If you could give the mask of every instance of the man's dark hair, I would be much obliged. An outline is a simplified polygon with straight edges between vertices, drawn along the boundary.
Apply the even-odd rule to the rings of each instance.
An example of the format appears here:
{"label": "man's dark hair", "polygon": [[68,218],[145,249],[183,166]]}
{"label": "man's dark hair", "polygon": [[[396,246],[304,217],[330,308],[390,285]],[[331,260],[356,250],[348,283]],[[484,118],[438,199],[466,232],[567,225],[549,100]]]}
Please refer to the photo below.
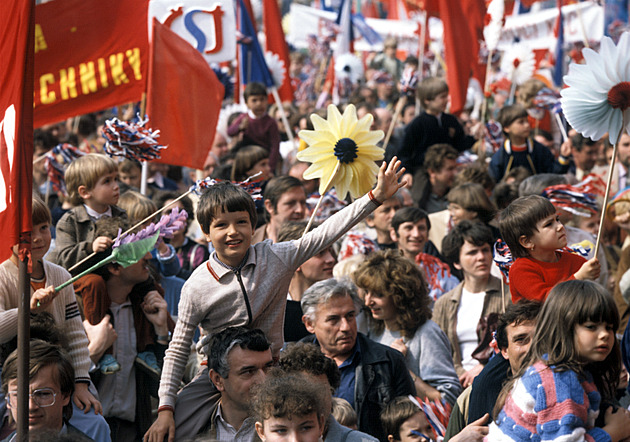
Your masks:
{"label": "man's dark hair", "polygon": [[[298,187],[304,190],[304,185],[299,179],[292,176],[285,175],[274,178],[269,181],[264,191],[264,201],[271,201],[272,208],[275,212],[277,205],[282,195],[291,189]],[[265,210],[265,216],[268,221],[269,219],[270,213]]]}
{"label": "man's dark hair", "polygon": [[279,366],[287,373],[298,372],[305,372],[315,376],[326,375],[326,376],[331,387],[336,390],[339,386],[340,382],[340,372],[335,362],[331,359],[325,356],[316,344],[299,342],[290,344],[280,354]]}
{"label": "man's dark hair", "polygon": [[212,369],[216,372],[223,378],[227,378],[230,370],[228,360],[228,356],[230,352],[235,346],[239,346],[241,349],[262,352],[268,350],[271,345],[265,336],[263,332],[259,329],[250,330],[244,327],[230,327],[213,336],[209,345],[210,349],[208,356],[208,368]]}
{"label": "man's dark hair", "polygon": [[474,222],[467,220],[463,220],[454,227],[442,241],[442,254],[448,263],[454,264],[455,263],[459,264],[459,258],[461,249],[466,241],[478,247],[487,244],[492,248],[494,243],[494,237],[490,228],[485,224],[478,222]]}
{"label": "man's dark hair", "polygon": [[597,142],[578,133],[576,133],[570,137],[571,142],[573,146],[577,152],[581,152],[584,146],[592,146],[596,144]]}
{"label": "man's dark hair", "polygon": [[503,350],[507,348],[509,344],[506,329],[507,326],[512,324],[519,325],[524,322],[532,321],[536,321],[539,313],[542,306],[541,302],[529,300],[521,300],[515,304],[511,304],[507,307],[505,312],[500,316],[497,324],[496,339],[499,349]]}
{"label": "man's dark hair", "polygon": [[415,207],[403,207],[395,212],[391,222],[391,226],[396,233],[398,233],[398,229],[400,225],[406,222],[410,222],[414,223],[414,224],[423,219],[426,219],[427,231],[430,231],[431,226],[429,218],[427,213],[423,210],[419,208]]}

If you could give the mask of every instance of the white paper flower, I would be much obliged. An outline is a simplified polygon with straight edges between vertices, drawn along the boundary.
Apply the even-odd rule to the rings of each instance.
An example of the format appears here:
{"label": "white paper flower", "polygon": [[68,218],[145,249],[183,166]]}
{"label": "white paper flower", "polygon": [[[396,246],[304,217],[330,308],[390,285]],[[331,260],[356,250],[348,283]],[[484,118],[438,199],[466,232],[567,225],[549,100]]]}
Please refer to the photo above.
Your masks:
{"label": "white paper flower", "polygon": [[278,88],[283,84],[286,73],[286,69],[284,63],[284,61],[280,59],[278,55],[270,51],[266,51],[264,55],[265,60],[270,71],[275,84]]}
{"label": "white paper flower", "polygon": [[338,80],[349,79],[352,84],[356,84],[363,78],[364,72],[363,64],[359,58],[349,53],[347,54],[343,54],[335,58],[335,63],[334,67],[336,76]]}
{"label": "white paper flower", "polygon": [[535,59],[533,51],[527,46],[521,43],[510,46],[512,47],[504,53],[501,66],[501,69],[513,83],[520,85],[529,79],[530,79],[533,74],[535,66]]}
{"label": "white paper flower", "polygon": [[504,0],[492,0],[487,9],[485,25],[483,32],[485,42],[488,50],[495,51],[497,48],[505,21],[504,14],[505,5],[504,4]]}
{"label": "white paper flower", "polygon": [[610,143],[616,144],[623,125],[630,134],[630,33],[624,32],[621,37],[616,47],[610,37],[603,37],[599,53],[586,47],[583,51],[585,64],[571,64],[568,75],[564,76],[564,81],[569,87],[561,91],[561,102],[564,115],[572,127],[586,137],[596,140],[602,138],[608,131]]}

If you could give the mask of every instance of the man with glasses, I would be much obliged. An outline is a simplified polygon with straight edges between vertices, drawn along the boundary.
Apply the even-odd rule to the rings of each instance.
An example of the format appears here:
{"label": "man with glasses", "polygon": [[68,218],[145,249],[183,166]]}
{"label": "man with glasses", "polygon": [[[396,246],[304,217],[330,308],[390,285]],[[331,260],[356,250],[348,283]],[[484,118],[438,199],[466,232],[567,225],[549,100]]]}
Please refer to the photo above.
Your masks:
{"label": "man with glasses", "polygon": [[[66,352],[59,347],[34,339],[30,344],[29,385],[29,434],[49,433],[51,435],[65,434],[72,435],[73,440],[93,440],[68,423],[72,413],[71,396],[74,390],[75,376],[71,361]],[[7,399],[7,406],[10,410],[13,421],[17,421],[17,351],[14,351],[7,359],[3,367],[1,381],[3,391]],[[17,441],[17,436],[15,432],[2,442],[10,442]]]}

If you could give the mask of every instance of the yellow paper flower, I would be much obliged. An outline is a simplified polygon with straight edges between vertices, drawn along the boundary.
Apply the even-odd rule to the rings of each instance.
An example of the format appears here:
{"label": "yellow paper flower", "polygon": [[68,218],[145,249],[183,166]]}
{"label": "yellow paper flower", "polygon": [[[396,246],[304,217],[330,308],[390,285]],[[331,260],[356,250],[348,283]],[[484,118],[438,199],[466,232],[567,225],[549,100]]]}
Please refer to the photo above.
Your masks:
{"label": "yellow paper flower", "polygon": [[354,105],[350,104],[346,108],[342,116],[335,105],[329,105],[326,120],[313,113],[310,117],[315,130],[301,130],[298,136],[310,146],[297,154],[299,160],[312,163],[303,175],[305,179],[311,179],[320,178],[319,192],[322,196],[334,186],[340,199],[344,199],[349,191],[353,198],[359,198],[373,188],[378,172],[378,167],[375,162],[384,159],[384,150],[376,145],[384,136],[383,131],[371,131],[370,127],[373,121],[372,115],[368,114],[358,121]]}

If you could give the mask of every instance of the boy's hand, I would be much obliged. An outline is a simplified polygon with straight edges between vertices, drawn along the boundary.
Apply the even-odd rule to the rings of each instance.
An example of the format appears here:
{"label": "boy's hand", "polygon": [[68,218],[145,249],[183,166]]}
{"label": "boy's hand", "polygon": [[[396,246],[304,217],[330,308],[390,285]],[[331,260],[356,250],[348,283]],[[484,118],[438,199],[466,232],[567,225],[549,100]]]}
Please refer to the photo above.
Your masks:
{"label": "boy's hand", "polygon": [[43,289],[39,289],[34,292],[31,298],[30,303],[30,308],[32,313],[36,313],[43,310],[56,298],[57,294],[54,289],[54,286],[50,286]]}
{"label": "boy's hand", "polygon": [[109,237],[101,236],[102,237],[97,237],[94,241],[92,245],[93,252],[97,253],[102,252],[108,249],[113,244],[113,240]]}
{"label": "boy's hand", "polygon": [[372,195],[381,203],[393,196],[398,190],[406,185],[406,181],[398,182],[405,172],[405,168],[401,166],[401,162],[394,156],[388,165],[384,161],[379,170],[376,187],[372,192]]}
{"label": "boy's hand", "polygon": [[483,364],[477,364],[477,365],[464,373],[458,378],[463,388],[466,388],[472,384],[476,376],[483,370],[484,366]]}
{"label": "boy's hand", "polygon": [[175,424],[172,411],[168,410],[163,410],[158,413],[158,418],[148,430],[143,439],[144,442],[163,442],[165,436],[168,436],[168,442],[174,442],[175,428]]}
{"label": "boy's hand", "polygon": [[248,118],[246,117],[240,122],[239,126],[239,130],[241,131],[245,131],[247,129],[248,125]]}
{"label": "boy's hand", "polygon": [[584,280],[596,280],[600,277],[601,266],[597,258],[592,258],[583,264],[581,268],[574,275],[575,279]]}
{"label": "boy's hand", "polygon": [[84,413],[88,413],[93,406],[94,409],[94,414],[102,414],[102,407],[100,402],[89,392],[88,388],[88,384],[84,383],[75,383],[75,391],[73,399],[76,406],[84,411]]}
{"label": "boy's hand", "polygon": [[613,407],[609,407],[606,411],[605,416],[605,425],[602,429],[609,434],[613,442],[623,440],[630,437],[630,413],[627,409],[620,408],[613,412]]}

